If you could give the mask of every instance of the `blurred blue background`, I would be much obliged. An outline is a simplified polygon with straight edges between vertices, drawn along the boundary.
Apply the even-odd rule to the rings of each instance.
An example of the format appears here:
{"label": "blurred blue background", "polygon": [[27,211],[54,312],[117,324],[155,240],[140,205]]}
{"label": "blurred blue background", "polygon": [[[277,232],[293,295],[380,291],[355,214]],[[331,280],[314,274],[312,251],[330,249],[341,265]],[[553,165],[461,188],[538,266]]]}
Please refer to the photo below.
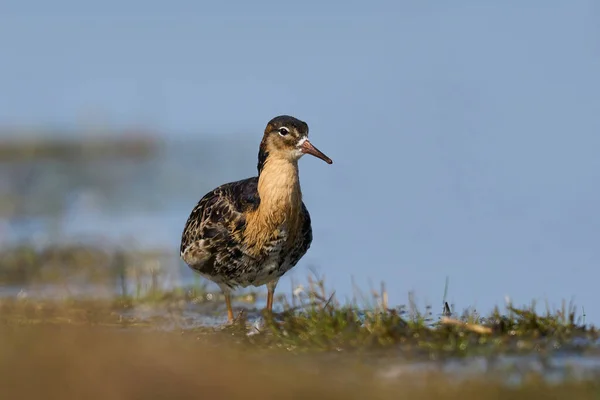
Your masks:
{"label": "blurred blue background", "polygon": [[[450,278],[449,299],[459,309],[471,306],[486,312],[509,296],[517,305],[535,300],[559,307],[563,298],[585,307],[588,322],[600,322],[597,294],[600,278],[600,185],[600,5],[592,1],[333,2],[200,2],[104,1],[93,6],[75,1],[37,1],[2,3],[0,15],[0,140],[41,134],[95,136],[132,128],[154,131],[165,147],[158,159],[138,166],[127,162],[64,168],[53,162],[39,167],[45,183],[35,190],[4,166],[5,195],[20,190],[28,204],[18,215],[3,216],[0,234],[6,244],[33,235],[40,240],[97,236],[108,241],[163,248],[177,252],[181,231],[190,211],[200,197],[215,185],[255,175],[258,144],[267,121],[278,114],[290,114],[309,122],[312,142],[335,161],[331,166],[308,156],[301,161],[301,179],[306,203],[313,217],[314,245],[296,269],[279,283],[287,291],[290,277],[302,281],[314,265],[340,297],[352,295],[351,276],[363,290],[385,280],[391,304],[406,303],[408,291],[414,291],[420,303],[441,308],[446,276]],[[59,188],[70,188],[59,201],[60,218],[44,219],[34,212],[39,203],[48,203],[47,192]]]}

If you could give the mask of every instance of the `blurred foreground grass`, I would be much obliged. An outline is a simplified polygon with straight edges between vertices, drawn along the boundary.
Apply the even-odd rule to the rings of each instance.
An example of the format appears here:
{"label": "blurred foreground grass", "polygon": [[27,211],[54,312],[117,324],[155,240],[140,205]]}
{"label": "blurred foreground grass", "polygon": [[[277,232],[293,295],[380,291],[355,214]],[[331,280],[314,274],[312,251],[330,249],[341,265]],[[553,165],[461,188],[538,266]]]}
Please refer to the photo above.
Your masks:
{"label": "blurred foreground grass", "polygon": [[534,376],[518,387],[509,387],[492,379],[454,381],[441,374],[410,373],[393,380],[383,380],[374,369],[353,356],[341,356],[330,359],[320,357],[276,356],[259,351],[249,352],[214,343],[194,332],[121,331],[103,327],[56,325],[17,326],[2,324],[0,328],[0,384],[3,398],[12,399],[166,399],[207,398],[230,399],[258,397],[264,399],[303,399],[307,398],[332,399],[506,399],[531,399],[544,398],[595,399],[600,395],[600,382],[571,382],[548,385]]}
{"label": "blurred foreground grass", "polygon": [[[562,350],[585,356],[599,356],[597,329],[583,324],[571,304],[541,313],[534,307],[503,306],[484,316],[471,312],[457,313],[450,310],[419,309],[412,300],[407,307],[389,307],[385,290],[361,295],[348,304],[340,303],[322,279],[310,277],[304,287],[298,285],[287,303],[285,296],[279,299],[279,312],[272,316],[265,313],[257,326],[260,309],[255,292],[239,295],[235,310],[242,310],[235,324],[205,324],[204,317],[220,315],[224,323],[222,298],[201,282],[185,287],[164,287],[159,284],[165,279],[161,254],[130,252],[80,245],[39,248],[20,246],[0,251],[0,288],[26,288],[18,294],[0,297],[0,387],[4,398],[116,399],[201,398],[245,398],[253,396],[264,398],[434,398],[438,399],[503,398],[600,398],[600,384],[597,379],[562,379],[551,384],[545,377],[546,369],[525,373],[518,385],[507,385],[506,373],[458,379],[443,372],[409,368],[421,362],[481,358],[489,361],[505,355],[549,357]],[[103,296],[71,294],[74,287],[94,285],[106,286]],[[60,296],[35,296],[36,287],[40,286],[62,289]],[[399,362],[409,366],[391,378],[383,373]],[[127,280],[133,280],[135,290],[128,290]]]}

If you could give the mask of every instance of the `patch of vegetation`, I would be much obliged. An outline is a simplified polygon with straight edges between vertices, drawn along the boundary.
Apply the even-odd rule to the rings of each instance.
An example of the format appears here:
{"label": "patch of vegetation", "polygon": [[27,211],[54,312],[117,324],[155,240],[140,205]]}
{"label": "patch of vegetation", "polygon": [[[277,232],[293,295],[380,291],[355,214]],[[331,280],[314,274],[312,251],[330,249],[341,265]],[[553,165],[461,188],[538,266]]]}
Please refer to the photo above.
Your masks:
{"label": "patch of vegetation", "polygon": [[360,308],[357,304],[347,305],[338,303],[333,295],[328,295],[323,282],[309,280],[310,289],[300,296],[300,304],[293,306],[286,303],[284,312],[274,315],[264,314],[264,327],[257,329],[247,322],[242,314],[237,323],[226,329],[233,333],[240,333],[252,344],[298,351],[314,350],[323,351],[375,351],[393,348],[401,351],[404,357],[435,359],[446,357],[461,357],[477,355],[490,356],[501,354],[547,353],[559,349],[573,348],[574,338],[579,339],[578,343],[592,343],[600,337],[595,327],[582,324],[572,305],[553,311],[549,310],[543,315],[536,313],[534,304],[528,307],[518,307],[508,304],[502,312],[498,307],[487,316],[483,317],[476,313],[452,314],[449,310],[435,317],[430,308],[420,311],[413,303],[408,307],[389,308],[380,301],[386,297],[385,293],[374,297],[371,307]]}
{"label": "patch of vegetation", "polygon": [[45,133],[41,132],[37,137],[29,137],[24,139],[23,136],[10,133],[0,143],[0,162],[29,161],[33,160],[48,159],[67,161],[88,161],[92,159],[112,159],[116,158],[145,159],[154,156],[160,147],[153,134],[149,132],[123,131],[125,132],[107,132],[109,136],[103,135],[97,137],[65,136],[61,138],[52,137],[52,132]]}
{"label": "patch of vegetation", "polygon": [[[20,245],[0,250],[0,296],[4,290],[11,290],[14,298],[4,295],[3,303],[34,304],[40,306],[74,304],[87,304],[100,303],[104,308],[107,303],[131,307],[142,305],[177,308],[181,308],[188,304],[213,304],[215,309],[224,302],[224,296],[218,288],[210,290],[208,281],[193,274],[184,267],[186,272],[193,276],[193,283],[182,285],[176,256],[165,252],[130,249],[126,251],[81,243],[65,245],[52,245],[40,248],[30,245]],[[238,293],[234,300],[238,303],[253,305],[261,296],[257,291],[248,290]],[[165,281],[169,281],[170,285],[165,285]]]}
{"label": "patch of vegetation", "polygon": [[114,284],[116,289],[120,289],[120,295],[128,295],[127,286],[128,281],[134,281],[136,296],[142,296],[146,285],[148,291],[157,290],[164,271],[162,266],[168,259],[172,259],[172,255],[162,251],[109,249],[101,246],[79,243],[81,244],[50,245],[41,248],[32,245],[24,244],[0,250],[0,285],[13,285],[17,286],[35,284],[65,284],[71,282],[81,285],[86,284]]}
{"label": "patch of vegetation", "polygon": [[[534,304],[528,307],[517,307],[509,304],[503,310],[495,309],[487,317],[467,311],[459,315],[448,310],[435,317],[430,307],[420,311],[413,302],[407,307],[390,308],[381,300],[386,298],[385,293],[374,295],[367,306],[360,307],[357,301],[352,304],[341,304],[326,289],[323,281],[309,279],[308,290],[294,293],[292,305],[279,298],[284,311],[272,315],[263,311],[261,324],[256,324],[260,311],[242,311],[233,325],[224,323],[212,327],[202,326],[202,319],[197,316],[223,316],[223,299],[219,292],[210,292],[201,282],[194,286],[166,291],[151,291],[142,296],[118,296],[102,299],[64,298],[60,299],[6,298],[0,301],[0,320],[10,324],[53,323],[85,324],[130,327],[134,326],[155,327],[166,325],[192,331],[197,330],[231,338],[236,342],[266,349],[283,349],[294,352],[332,351],[339,352],[376,352],[391,349],[402,352],[403,357],[415,359],[437,359],[450,357],[489,356],[504,354],[550,353],[558,349],[575,349],[574,340],[578,339],[577,346],[598,340],[599,334],[595,327],[582,324],[572,305],[542,314],[536,313]],[[258,297],[257,293],[244,293],[237,298],[237,302],[254,306]]]}

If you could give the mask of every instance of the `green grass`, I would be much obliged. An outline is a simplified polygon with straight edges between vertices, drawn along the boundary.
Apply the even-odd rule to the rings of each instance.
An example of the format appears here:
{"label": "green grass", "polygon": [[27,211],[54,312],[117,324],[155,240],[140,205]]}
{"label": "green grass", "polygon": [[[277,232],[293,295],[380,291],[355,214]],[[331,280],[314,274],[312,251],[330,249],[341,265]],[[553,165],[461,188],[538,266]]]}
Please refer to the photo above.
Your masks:
{"label": "green grass", "polygon": [[[301,304],[293,306],[286,304],[284,312],[274,316],[264,313],[265,325],[259,333],[247,337],[249,343],[298,351],[314,350],[321,351],[361,351],[384,350],[388,348],[402,349],[404,355],[417,358],[436,359],[443,357],[461,357],[477,355],[516,354],[531,352],[549,352],[558,347],[565,348],[571,345],[574,338],[585,339],[591,342],[598,339],[598,331],[593,327],[583,325],[577,316],[573,305],[553,311],[549,310],[543,315],[536,313],[534,304],[529,307],[517,307],[510,305],[496,309],[486,316],[466,312],[459,316],[435,316],[430,308],[419,310],[413,303],[407,307],[388,308],[379,301],[385,294],[374,298],[370,307],[361,307],[357,304],[339,304],[333,295],[328,295],[323,283],[311,281],[309,285],[310,289],[302,299]],[[233,332],[237,330],[245,336],[250,329],[242,316],[236,325],[227,328]]]}

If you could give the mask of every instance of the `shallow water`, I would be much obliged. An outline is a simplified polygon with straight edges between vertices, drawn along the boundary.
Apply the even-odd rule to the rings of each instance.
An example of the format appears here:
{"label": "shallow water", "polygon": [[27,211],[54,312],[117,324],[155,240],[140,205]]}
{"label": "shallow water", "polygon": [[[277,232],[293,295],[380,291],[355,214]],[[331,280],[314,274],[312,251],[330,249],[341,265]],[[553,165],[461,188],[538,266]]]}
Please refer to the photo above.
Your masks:
{"label": "shallow water", "polygon": [[584,380],[595,380],[600,379],[600,356],[586,356],[575,354],[556,356],[543,356],[532,354],[528,355],[510,356],[500,355],[491,359],[483,357],[474,357],[462,359],[437,361],[402,363],[386,365],[380,368],[380,375],[386,379],[396,379],[408,376],[418,376],[418,373],[442,373],[452,378],[456,383],[475,378],[481,378],[500,379],[510,385],[521,385],[525,380],[534,375],[549,383],[559,384],[567,379]]}

